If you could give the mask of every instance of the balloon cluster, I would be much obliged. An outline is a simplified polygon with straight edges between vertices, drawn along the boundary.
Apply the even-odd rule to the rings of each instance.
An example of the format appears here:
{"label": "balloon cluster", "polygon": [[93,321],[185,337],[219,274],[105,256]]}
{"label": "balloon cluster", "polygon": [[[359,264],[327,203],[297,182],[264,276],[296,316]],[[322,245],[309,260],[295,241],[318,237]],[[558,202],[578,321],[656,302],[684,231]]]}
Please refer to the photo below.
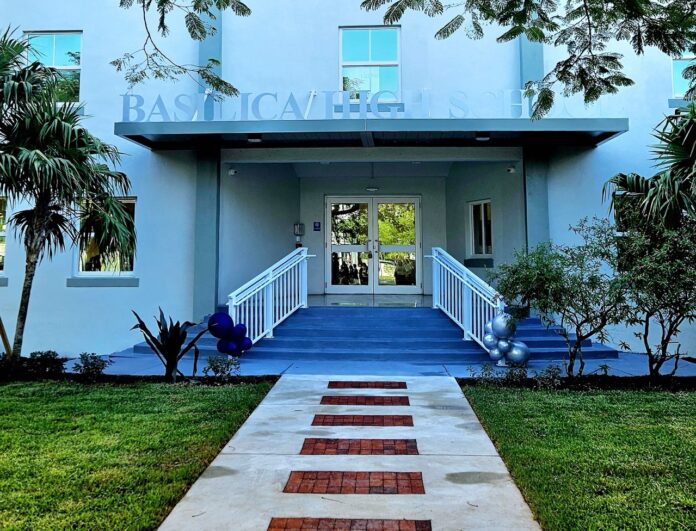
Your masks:
{"label": "balloon cluster", "polygon": [[251,349],[253,345],[252,341],[247,335],[247,326],[242,323],[235,325],[232,318],[226,313],[219,312],[212,315],[208,321],[208,327],[211,334],[218,339],[217,348],[219,352],[226,355],[239,357],[242,353]]}
{"label": "balloon cluster", "polygon": [[529,360],[530,354],[529,348],[525,343],[512,339],[516,331],[516,325],[514,320],[511,315],[504,313],[497,316],[491,321],[485,325],[485,335],[483,339],[484,344],[489,350],[490,359],[497,362],[505,359],[509,362],[516,365],[521,365],[525,363]]}

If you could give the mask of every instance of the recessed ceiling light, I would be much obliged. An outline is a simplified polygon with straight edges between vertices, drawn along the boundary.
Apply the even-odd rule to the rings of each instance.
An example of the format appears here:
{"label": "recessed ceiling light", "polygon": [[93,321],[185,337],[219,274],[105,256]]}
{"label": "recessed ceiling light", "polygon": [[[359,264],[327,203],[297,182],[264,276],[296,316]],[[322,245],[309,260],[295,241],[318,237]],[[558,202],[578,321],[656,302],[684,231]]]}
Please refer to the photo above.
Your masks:
{"label": "recessed ceiling light", "polygon": [[422,163],[419,161],[412,161],[412,164],[415,165],[419,165]]}
{"label": "recessed ceiling light", "polygon": [[485,132],[477,132],[475,136],[476,141],[482,142],[486,142],[490,141],[490,134]]}
{"label": "recessed ceiling light", "polygon": [[261,143],[263,142],[262,135],[260,134],[249,134],[247,139],[248,143]]}
{"label": "recessed ceiling light", "polygon": [[379,188],[377,187],[368,187],[367,186],[366,191],[371,192],[375,192],[379,191]]}

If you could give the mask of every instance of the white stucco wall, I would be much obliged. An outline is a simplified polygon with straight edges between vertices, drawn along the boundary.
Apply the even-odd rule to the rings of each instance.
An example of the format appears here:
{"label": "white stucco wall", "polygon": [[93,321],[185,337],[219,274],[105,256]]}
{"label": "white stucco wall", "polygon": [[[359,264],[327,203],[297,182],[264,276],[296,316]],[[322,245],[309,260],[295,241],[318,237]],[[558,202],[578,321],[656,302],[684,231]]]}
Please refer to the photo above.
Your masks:
{"label": "white stucco wall", "polygon": [[[300,219],[300,190],[299,181],[291,164],[264,164],[232,165],[224,164],[221,191],[219,284],[218,303],[225,304],[230,293],[295,249],[293,226]],[[228,176],[228,169],[234,167],[239,173],[234,176]]]}

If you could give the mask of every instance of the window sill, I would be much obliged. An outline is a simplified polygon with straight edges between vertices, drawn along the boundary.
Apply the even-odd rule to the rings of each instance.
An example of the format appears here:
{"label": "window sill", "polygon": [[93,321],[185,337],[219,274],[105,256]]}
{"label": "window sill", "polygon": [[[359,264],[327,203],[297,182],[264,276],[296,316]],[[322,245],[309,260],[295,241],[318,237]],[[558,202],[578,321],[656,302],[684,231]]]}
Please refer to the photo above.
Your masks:
{"label": "window sill", "polygon": [[126,276],[122,277],[117,276],[111,277],[90,277],[86,276],[84,277],[71,277],[66,280],[66,286],[69,288],[135,288],[139,287],[139,278]]}
{"label": "window sill", "polygon": [[493,258],[477,257],[473,257],[464,260],[465,267],[470,268],[494,268],[494,262]]}
{"label": "window sill", "polygon": [[8,278],[3,276],[0,276],[0,287],[8,287]]}

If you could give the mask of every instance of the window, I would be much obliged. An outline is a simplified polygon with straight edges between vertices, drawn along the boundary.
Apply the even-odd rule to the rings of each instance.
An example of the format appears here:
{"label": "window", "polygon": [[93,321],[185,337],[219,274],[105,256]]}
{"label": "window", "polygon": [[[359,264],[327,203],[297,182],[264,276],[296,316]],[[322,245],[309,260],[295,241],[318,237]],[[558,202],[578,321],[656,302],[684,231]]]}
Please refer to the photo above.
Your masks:
{"label": "window", "polygon": [[673,60],[673,92],[675,97],[683,97],[689,88],[689,81],[685,79],[683,74],[688,65],[696,60],[696,56],[692,53],[686,52],[679,58]]}
{"label": "window", "polygon": [[0,274],[5,270],[6,242],[6,238],[7,202],[6,198],[0,197]]}
{"label": "window", "polygon": [[81,46],[82,34],[78,32],[71,32],[49,33],[41,32],[39,33],[29,33],[27,37],[33,48],[28,57],[29,62],[39,61],[45,65],[56,69],[61,77],[58,86],[57,100],[61,102],[78,102],[80,98],[81,56]]}
{"label": "window", "polygon": [[392,97],[379,98],[383,101],[397,101],[400,97],[400,68],[399,27],[379,27],[377,28],[341,28],[341,90],[351,92],[351,99],[358,100],[358,91],[369,91],[371,96],[383,90],[393,93]]}
{"label": "window", "polygon": [[[81,245],[78,260],[78,272],[82,275],[104,275],[122,273],[133,273],[134,269],[134,258],[133,254],[125,256],[107,257],[101,254],[96,237],[94,235]],[[124,205],[128,213],[135,219],[135,210],[136,202],[135,198],[125,198],[121,200]]]}
{"label": "window", "polygon": [[482,257],[489,257],[493,255],[492,240],[491,200],[473,202],[469,204],[471,231],[471,256]]}

